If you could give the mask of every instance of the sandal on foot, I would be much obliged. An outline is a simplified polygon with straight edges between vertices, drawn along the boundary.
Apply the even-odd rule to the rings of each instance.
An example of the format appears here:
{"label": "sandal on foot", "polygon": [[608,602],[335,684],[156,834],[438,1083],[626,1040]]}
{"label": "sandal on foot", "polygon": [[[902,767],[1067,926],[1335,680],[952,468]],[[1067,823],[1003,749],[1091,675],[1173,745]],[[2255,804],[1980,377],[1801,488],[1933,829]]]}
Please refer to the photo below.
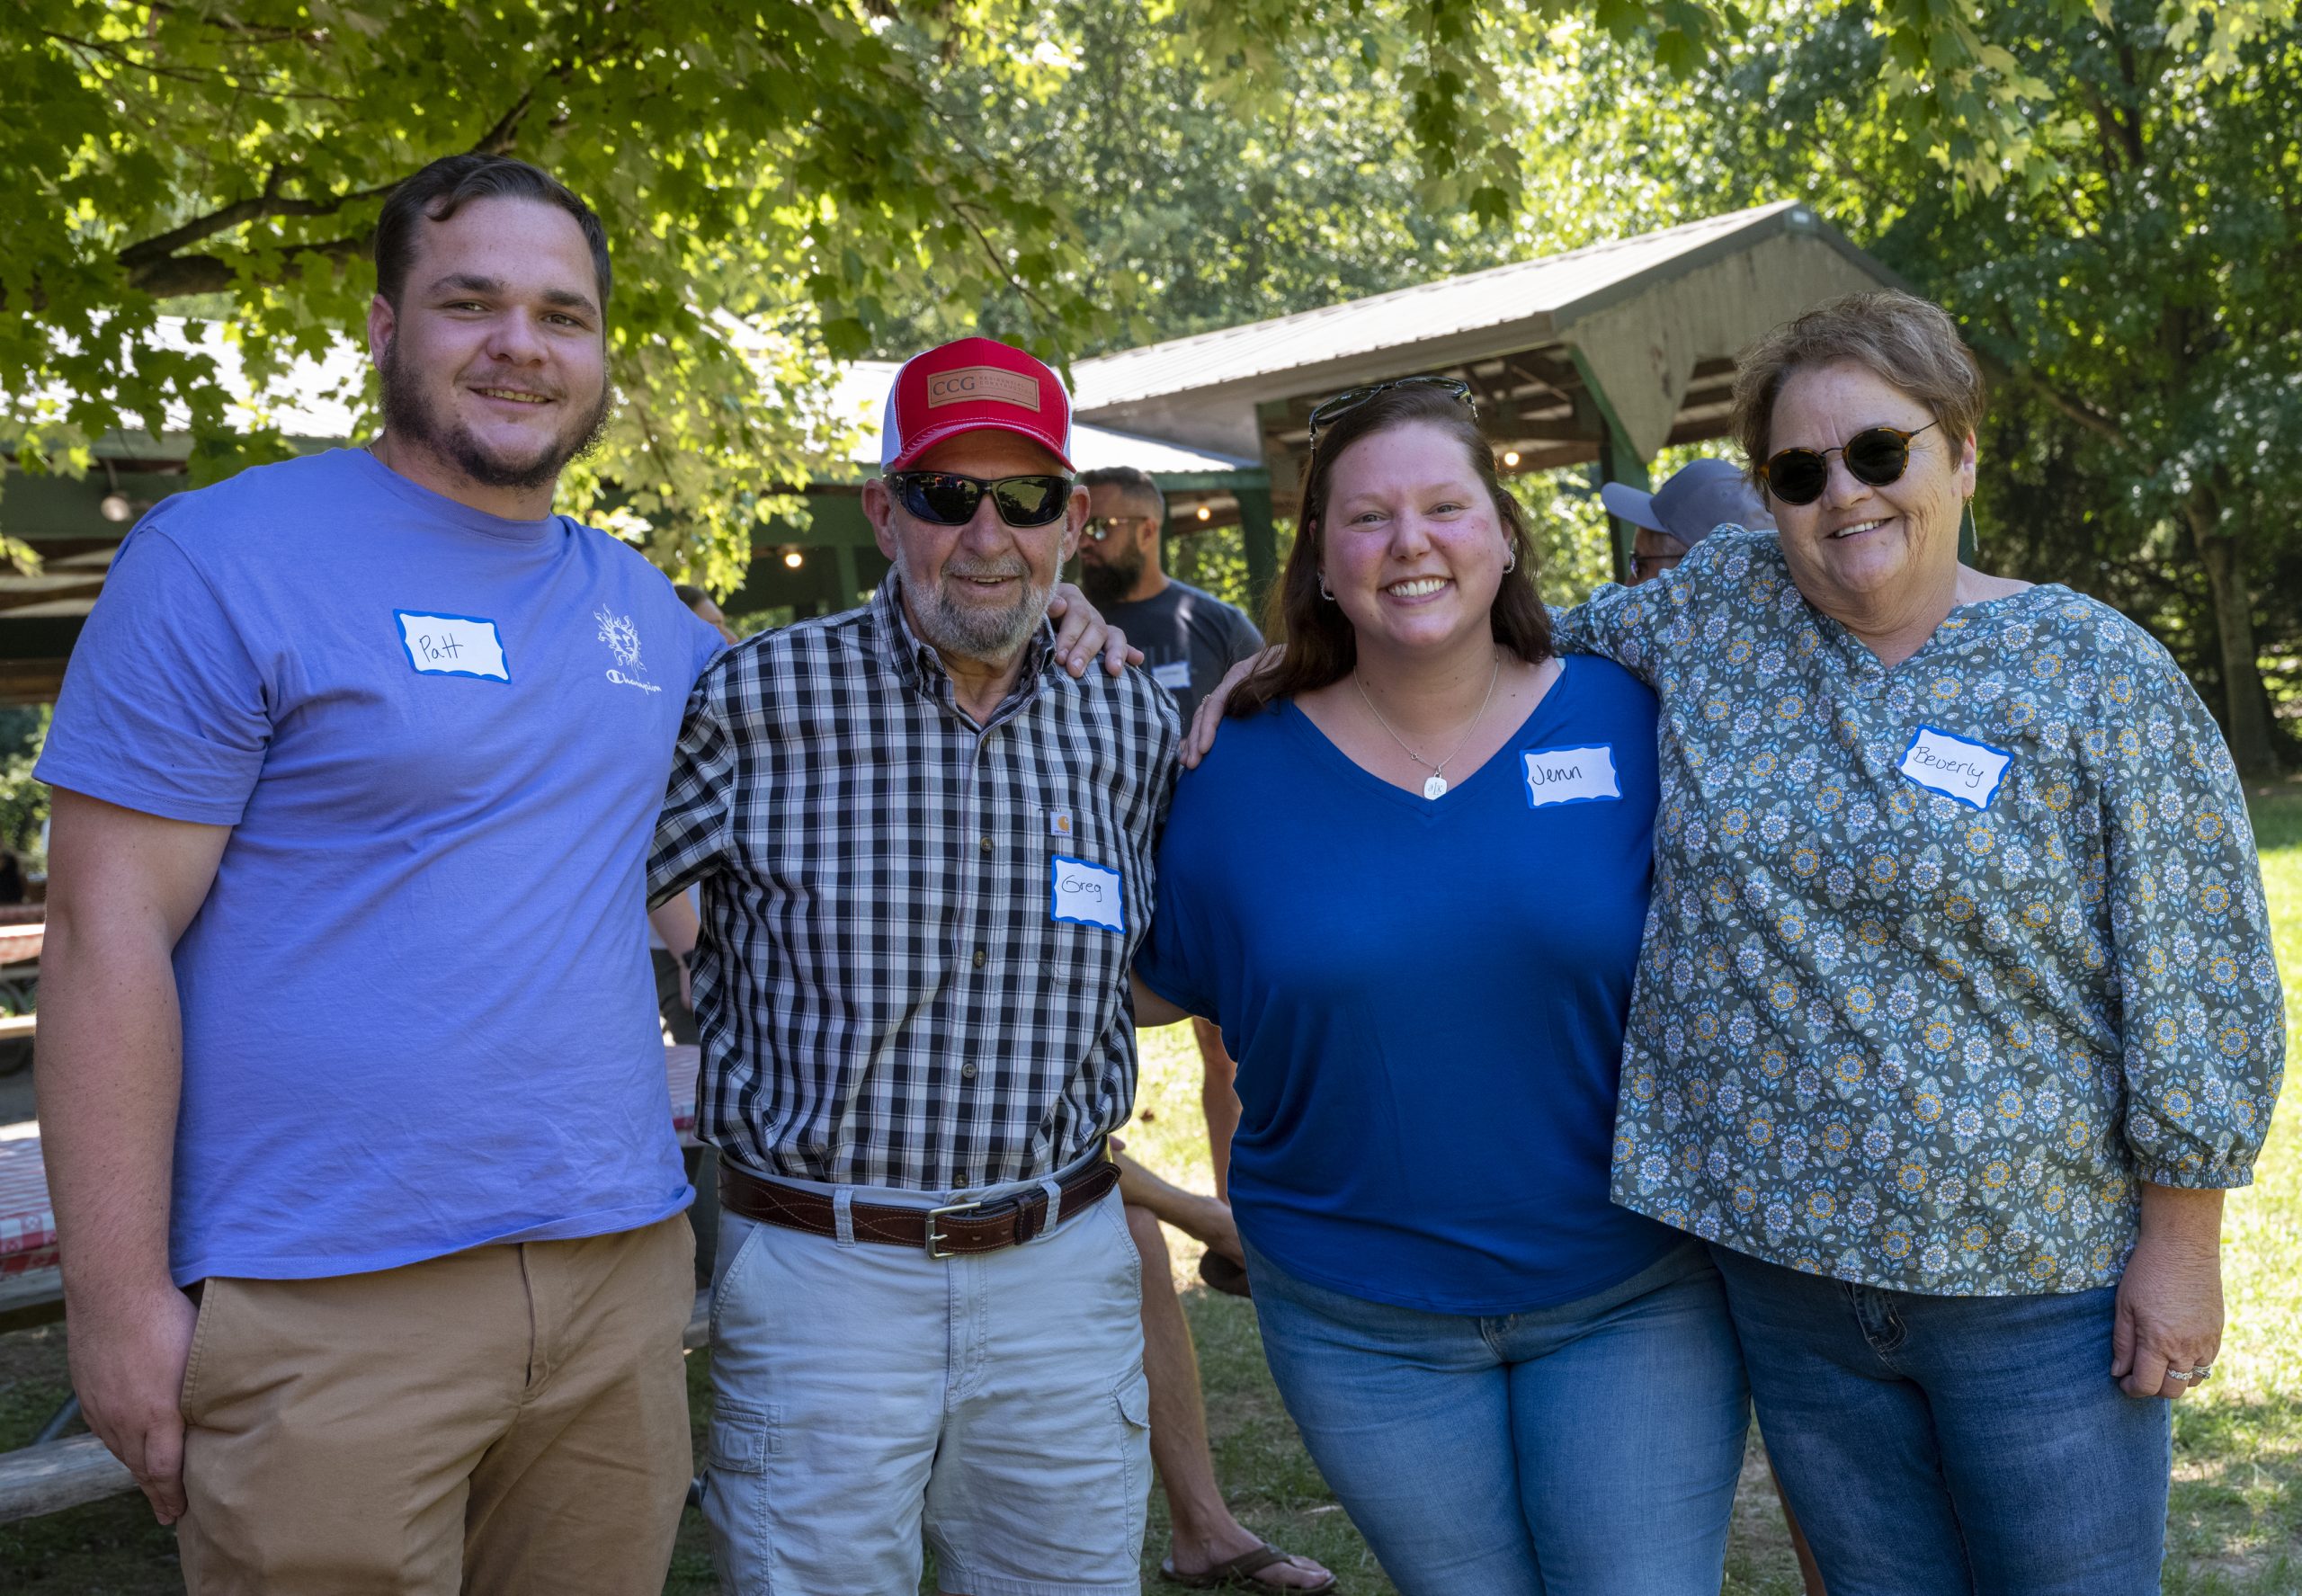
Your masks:
{"label": "sandal on foot", "polygon": [[1335,1590],[1337,1580],[1331,1572],[1322,1583],[1303,1586],[1284,1586],[1259,1577],[1263,1571],[1282,1564],[1302,1568],[1304,1561],[1264,1543],[1254,1549],[1193,1574],[1177,1572],[1171,1557],[1163,1561],[1158,1571],[1163,1581],[1183,1588],[1195,1590],[1237,1589],[1298,1593],[1301,1596],[1315,1596]]}

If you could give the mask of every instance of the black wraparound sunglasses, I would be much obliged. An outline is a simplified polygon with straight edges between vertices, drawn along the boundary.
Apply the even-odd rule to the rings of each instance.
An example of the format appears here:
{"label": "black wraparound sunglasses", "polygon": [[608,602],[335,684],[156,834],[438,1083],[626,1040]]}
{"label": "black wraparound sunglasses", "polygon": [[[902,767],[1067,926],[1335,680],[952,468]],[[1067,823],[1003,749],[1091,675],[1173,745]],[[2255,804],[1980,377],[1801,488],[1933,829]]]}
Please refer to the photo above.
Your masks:
{"label": "black wraparound sunglasses", "polygon": [[1828,455],[1840,453],[1850,474],[1868,486],[1883,486],[1896,481],[1907,469],[1911,441],[1940,422],[1931,422],[1909,432],[1881,424],[1856,433],[1839,448],[1822,450],[1795,448],[1777,451],[1760,468],[1759,477],[1775,498],[1793,505],[1811,504],[1826,490],[1829,476]]}
{"label": "black wraparound sunglasses", "polygon": [[962,525],[971,520],[986,492],[991,495],[1001,519],[1013,527],[1039,527],[1050,523],[1064,515],[1073,486],[1072,478],[1058,475],[1027,475],[989,480],[949,472],[906,471],[888,473],[884,481],[903,508],[917,519],[938,525]]}
{"label": "black wraparound sunglasses", "polygon": [[1428,387],[1448,393],[1468,406],[1476,417],[1477,406],[1468,384],[1458,379],[1423,375],[1394,379],[1346,390],[1325,400],[1313,409],[1308,416],[1308,448],[1315,451],[1321,429],[1383,392],[1396,389]]}

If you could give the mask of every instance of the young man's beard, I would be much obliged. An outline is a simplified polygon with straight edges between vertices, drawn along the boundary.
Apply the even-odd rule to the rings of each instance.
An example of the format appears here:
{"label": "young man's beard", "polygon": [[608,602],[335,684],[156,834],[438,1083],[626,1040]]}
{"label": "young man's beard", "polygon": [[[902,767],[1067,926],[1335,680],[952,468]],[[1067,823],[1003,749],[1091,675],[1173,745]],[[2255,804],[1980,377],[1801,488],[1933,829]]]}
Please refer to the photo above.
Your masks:
{"label": "young man's beard", "polygon": [[379,366],[386,434],[424,447],[485,487],[522,492],[551,486],[567,466],[598,446],[614,403],[611,385],[603,384],[596,402],[576,426],[564,430],[534,457],[526,460],[508,460],[485,449],[467,427],[441,417],[412,374],[400,368],[396,346],[388,347]]}
{"label": "young man's beard", "polygon": [[1080,560],[1080,587],[1091,603],[1101,609],[1125,602],[1140,578],[1146,564],[1144,551],[1138,547],[1123,557],[1106,551],[1097,560]]}

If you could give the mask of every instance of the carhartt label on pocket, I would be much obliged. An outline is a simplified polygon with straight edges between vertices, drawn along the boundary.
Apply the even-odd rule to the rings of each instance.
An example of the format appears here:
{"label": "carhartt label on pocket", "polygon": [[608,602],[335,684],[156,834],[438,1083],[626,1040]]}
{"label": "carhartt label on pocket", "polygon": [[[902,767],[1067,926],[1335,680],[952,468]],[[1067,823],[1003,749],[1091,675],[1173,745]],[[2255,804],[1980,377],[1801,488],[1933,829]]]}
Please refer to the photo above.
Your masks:
{"label": "carhartt label on pocket", "polygon": [[1091,925],[1115,932],[1124,932],[1124,908],[1121,873],[1087,861],[1057,855],[1051,860],[1051,917],[1057,922]]}
{"label": "carhartt label on pocket", "polygon": [[1923,725],[1916,731],[1898,767],[1901,773],[1916,784],[1979,809],[1988,808],[2012,759],[2005,751]]}
{"label": "carhartt label on pocket", "polygon": [[1158,685],[1178,691],[1187,691],[1191,685],[1190,665],[1186,660],[1153,666],[1151,673],[1153,679]]}
{"label": "carhartt label on pocket", "polygon": [[1058,808],[1048,811],[1049,835],[1057,837],[1071,837],[1075,833],[1075,825],[1073,814],[1068,808]]}
{"label": "carhartt label on pocket", "polygon": [[486,678],[507,682],[511,680],[497,627],[493,620],[481,618],[395,611],[403,646],[413,667],[417,673]]}
{"label": "carhartt label on pocket", "polygon": [[1619,800],[1621,797],[1611,745],[1530,750],[1522,753],[1522,771],[1530,807],[1604,800]]}

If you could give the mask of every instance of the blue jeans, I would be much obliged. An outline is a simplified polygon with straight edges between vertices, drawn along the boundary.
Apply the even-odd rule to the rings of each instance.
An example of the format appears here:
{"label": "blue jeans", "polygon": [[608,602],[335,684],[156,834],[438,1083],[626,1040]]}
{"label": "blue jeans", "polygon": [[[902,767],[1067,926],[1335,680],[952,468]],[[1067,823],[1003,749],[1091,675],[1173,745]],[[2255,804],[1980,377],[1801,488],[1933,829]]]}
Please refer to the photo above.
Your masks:
{"label": "blue jeans", "polygon": [[1403,1596],[1692,1596],[1718,1591],[1748,1416],[1743,1370],[1717,1275],[1699,1243],[1691,1242],[1624,1283],[1570,1304],[1493,1318],[1443,1315],[1369,1302],[1295,1279],[1249,1247],[1247,1260],[1266,1357],[1282,1397],[1320,1471]]}
{"label": "blue jeans", "polygon": [[2155,1596],[2160,1587],[2171,1458],[2170,1404],[2125,1396],[2110,1377],[2115,1288],[2062,1295],[1993,1297],[1920,1296],[1811,1275],[1714,1248],[1747,1361],[1751,1387],[1773,1466],[1815,1553],[1832,1596]]}

